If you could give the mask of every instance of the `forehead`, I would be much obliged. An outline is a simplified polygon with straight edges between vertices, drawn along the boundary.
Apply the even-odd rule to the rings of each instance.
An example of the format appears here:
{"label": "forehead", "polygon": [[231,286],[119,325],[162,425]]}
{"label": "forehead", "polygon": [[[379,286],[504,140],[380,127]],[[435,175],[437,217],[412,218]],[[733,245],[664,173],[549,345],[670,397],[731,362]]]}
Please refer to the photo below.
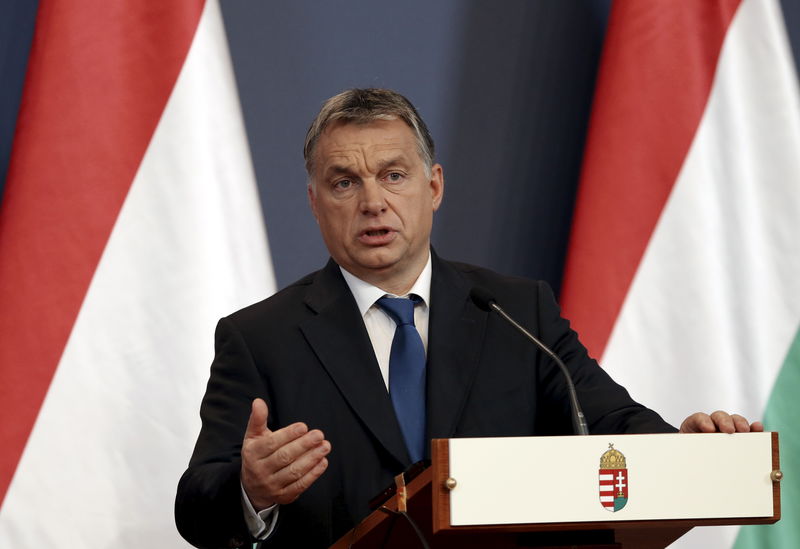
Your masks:
{"label": "forehead", "polygon": [[379,157],[391,154],[396,155],[401,154],[418,156],[416,139],[413,132],[406,123],[398,119],[392,120],[379,120],[364,124],[343,122],[337,123],[330,126],[322,133],[318,142],[316,154],[321,167],[332,162],[338,163],[347,159],[353,160],[357,157]]}

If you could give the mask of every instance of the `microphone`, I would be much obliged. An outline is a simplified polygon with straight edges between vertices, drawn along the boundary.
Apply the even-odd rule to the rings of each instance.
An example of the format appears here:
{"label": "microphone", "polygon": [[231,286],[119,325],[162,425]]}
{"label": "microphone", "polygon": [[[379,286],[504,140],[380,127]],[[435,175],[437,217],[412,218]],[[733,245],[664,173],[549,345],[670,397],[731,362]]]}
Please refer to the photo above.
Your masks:
{"label": "microphone", "polygon": [[496,302],[493,296],[486,289],[479,287],[473,287],[470,293],[471,300],[481,309],[488,312],[494,312],[506,320],[538,347],[558,365],[566,379],[574,432],[579,435],[589,435],[587,423],[578,401],[574,384],[566,366],[560,358],[548,347],[507,314]]}

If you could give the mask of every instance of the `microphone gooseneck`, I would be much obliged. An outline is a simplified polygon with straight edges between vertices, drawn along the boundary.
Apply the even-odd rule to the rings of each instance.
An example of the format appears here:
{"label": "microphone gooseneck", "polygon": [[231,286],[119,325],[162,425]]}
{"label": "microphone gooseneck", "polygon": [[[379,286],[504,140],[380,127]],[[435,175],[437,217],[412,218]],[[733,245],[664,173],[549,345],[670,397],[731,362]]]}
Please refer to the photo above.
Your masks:
{"label": "microphone gooseneck", "polygon": [[506,313],[497,303],[492,294],[482,287],[473,287],[470,293],[471,300],[481,309],[488,312],[495,312],[513,326],[547,355],[558,365],[566,380],[574,433],[580,435],[589,435],[587,422],[579,404],[575,388],[570,374],[564,362],[548,347]]}

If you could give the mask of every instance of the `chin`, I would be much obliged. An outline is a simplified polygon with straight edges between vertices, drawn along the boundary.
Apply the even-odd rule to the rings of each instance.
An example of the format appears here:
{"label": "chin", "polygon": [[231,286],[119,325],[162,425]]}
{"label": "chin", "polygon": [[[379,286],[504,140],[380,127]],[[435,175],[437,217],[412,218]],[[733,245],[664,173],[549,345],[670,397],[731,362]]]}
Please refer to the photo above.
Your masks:
{"label": "chin", "polygon": [[357,271],[367,274],[371,273],[377,275],[383,275],[395,268],[397,264],[397,261],[388,260],[387,258],[360,258],[362,259],[352,264]]}
{"label": "chin", "polygon": [[367,262],[359,264],[359,267],[363,270],[369,271],[378,274],[382,274],[392,269],[397,263],[391,262],[384,262]]}
{"label": "chin", "polygon": [[398,259],[397,254],[385,248],[378,248],[373,250],[368,250],[356,255],[353,259],[360,265],[367,268],[383,268],[397,263]]}

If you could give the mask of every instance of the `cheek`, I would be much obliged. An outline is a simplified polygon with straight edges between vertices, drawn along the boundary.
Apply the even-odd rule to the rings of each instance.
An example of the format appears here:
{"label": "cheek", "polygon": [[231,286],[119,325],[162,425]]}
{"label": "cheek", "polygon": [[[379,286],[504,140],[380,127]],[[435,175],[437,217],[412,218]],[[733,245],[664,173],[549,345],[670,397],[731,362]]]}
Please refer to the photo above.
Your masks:
{"label": "cheek", "polygon": [[433,213],[432,202],[428,200],[430,197],[424,197],[421,199],[417,200],[412,204],[409,205],[411,210],[416,230],[423,230],[428,228],[431,226]]}
{"label": "cheek", "polygon": [[329,234],[342,234],[348,231],[351,223],[351,219],[345,208],[336,208],[328,206],[318,210],[318,221],[322,229]]}

